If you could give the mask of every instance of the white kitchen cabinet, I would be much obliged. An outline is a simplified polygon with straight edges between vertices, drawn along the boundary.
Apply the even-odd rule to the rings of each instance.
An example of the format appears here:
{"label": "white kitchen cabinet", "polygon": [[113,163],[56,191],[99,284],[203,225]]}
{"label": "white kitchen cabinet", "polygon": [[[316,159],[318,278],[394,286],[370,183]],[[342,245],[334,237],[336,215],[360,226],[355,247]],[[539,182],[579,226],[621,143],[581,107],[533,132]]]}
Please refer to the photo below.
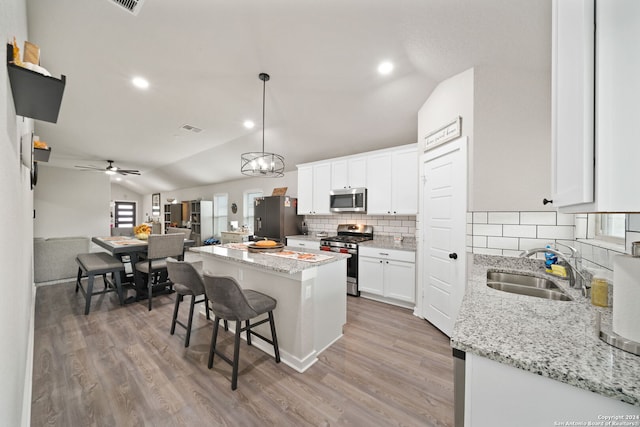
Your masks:
{"label": "white kitchen cabinet", "polygon": [[330,214],[329,205],[329,193],[331,189],[331,164],[328,162],[320,162],[322,163],[298,166],[298,206],[297,211],[299,215]]}
{"label": "white kitchen cabinet", "polygon": [[405,306],[412,306],[415,301],[415,252],[360,246],[358,257],[358,285],[360,292],[365,292],[361,296],[379,299],[375,296],[384,297],[379,300]]}
{"label": "white kitchen cabinet", "polygon": [[[637,114],[637,100],[640,96],[640,58],[635,54],[637,41],[640,37],[640,2],[632,0],[599,1],[594,9],[594,0],[555,0],[553,6],[553,98],[552,129],[553,187],[552,192],[553,204],[563,212],[640,212],[640,194],[635,188],[637,161],[640,156],[640,145],[634,141],[640,133],[640,121]],[[594,20],[597,24],[594,36]]]}
{"label": "white kitchen cabinet", "polygon": [[632,420],[637,423],[637,416],[640,412],[640,407],[633,405],[530,372],[467,352],[465,365],[464,406],[464,426],[484,426],[501,427],[514,426],[531,427],[561,425],[570,425],[567,421],[576,422],[572,425],[617,425],[603,421],[603,417],[614,414],[630,418],[620,418],[621,426],[624,420]]}
{"label": "white kitchen cabinet", "polygon": [[319,240],[311,240],[291,238],[287,238],[287,246],[294,248],[317,250],[321,249],[320,248],[320,244]]}
{"label": "white kitchen cabinet", "polygon": [[418,186],[418,175],[417,144],[412,144],[402,148],[369,155],[367,159],[367,187],[368,191],[367,214],[396,215],[413,215],[417,214]]}
{"label": "white kitchen cabinet", "polygon": [[337,189],[362,188],[366,188],[366,168],[367,162],[366,157],[356,157],[352,158],[335,160],[331,162],[331,189]]}

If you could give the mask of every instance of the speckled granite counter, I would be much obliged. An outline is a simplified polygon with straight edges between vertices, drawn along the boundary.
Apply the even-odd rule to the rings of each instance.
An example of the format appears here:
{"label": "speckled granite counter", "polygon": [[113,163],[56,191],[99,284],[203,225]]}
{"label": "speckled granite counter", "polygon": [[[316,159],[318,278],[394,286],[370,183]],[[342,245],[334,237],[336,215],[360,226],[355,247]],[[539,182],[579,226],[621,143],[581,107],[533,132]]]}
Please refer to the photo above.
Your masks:
{"label": "speckled granite counter", "polygon": [[544,273],[542,261],[509,257],[474,255],[474,265],[469,275],[467,288],[451,339],[451,344],[455,348],[528,371],[640,407],[640,357],[609,346],[598,338],[596,328],[596,313],[601,312],[603,328],[611,328],[611,310],[592,306],[589,300],[581,296],[579,291],[567,288],[567,280],[555,280],[575,301],[556,301],[513,294],[492,289],[486,286],[486,274],[488,269],[496,271],[535,271],[542,277],[556,279]]}
{"label": "speckled granite counter", "polygon": [[375,237],[374,235],[374,239],[360,243],[359,246],[372,247],[384,249],[392,249],[408,251],[416,251],[416,243],[415,239],[411,238],[405,238],[400,242],[395,242],[393,237],[389,236],[385,236]]}
{"label": "speckled granite counter", "polygon": [[[305,250],[304,253],[312,253],[320,255],[324,257],[329,256],[328,259],[316,262],[301,261],[270,255],[259,253],[254,253],[244,250],[238,250],[216,245],[191,248],[191,251],[211,255],[215,257],[230,261],[234,261],[267,270],[290,274],[295,274],[311,268],[334,262],[351,257],[350,255],[333,252],[329,254],[325,252],[310,250]],[[289,248],[285,247],[285,249],[296,251],[300,251],[300,248]]]}
{"label": "speckled granite counter", "polygon": [[310,241],[319,242],[322,238],[323,237],[319,237],[314,234],[310,234],[308,235],[298,235],[284,236],[288,239],[292,239]]}

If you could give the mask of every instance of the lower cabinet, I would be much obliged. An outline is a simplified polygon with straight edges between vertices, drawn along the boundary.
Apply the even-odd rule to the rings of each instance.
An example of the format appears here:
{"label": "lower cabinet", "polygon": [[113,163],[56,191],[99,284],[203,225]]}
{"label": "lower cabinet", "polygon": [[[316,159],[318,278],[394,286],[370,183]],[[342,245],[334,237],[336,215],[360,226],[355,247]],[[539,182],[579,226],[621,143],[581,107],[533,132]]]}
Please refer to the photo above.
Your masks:
{"label": "lower cabinet", "polygon": [[380,300],[398,305],[412,307],[415,302],[415,252],[411,251],[395,250],[359,246],[358,286],[362,296]]}
{"label": "lower cabinet", "polygon": [[292,247],[303,249],[318,250],[320,249],[320,242],[318,241],[309,240],[303,239],[287,238],[286,245]]}

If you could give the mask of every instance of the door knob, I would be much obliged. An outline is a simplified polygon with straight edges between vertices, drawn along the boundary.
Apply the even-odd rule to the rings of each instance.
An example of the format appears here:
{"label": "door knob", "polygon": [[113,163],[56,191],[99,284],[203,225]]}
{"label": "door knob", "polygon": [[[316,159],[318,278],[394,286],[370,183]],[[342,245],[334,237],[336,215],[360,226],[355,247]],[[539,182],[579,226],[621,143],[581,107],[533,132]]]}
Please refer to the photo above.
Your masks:
{"label": "door knob", "polygon": [[451,253],[447,256],[449,256],[449,258],[454,259],[454,260],[458,258],[456,257],[458,257],[456,253]]}

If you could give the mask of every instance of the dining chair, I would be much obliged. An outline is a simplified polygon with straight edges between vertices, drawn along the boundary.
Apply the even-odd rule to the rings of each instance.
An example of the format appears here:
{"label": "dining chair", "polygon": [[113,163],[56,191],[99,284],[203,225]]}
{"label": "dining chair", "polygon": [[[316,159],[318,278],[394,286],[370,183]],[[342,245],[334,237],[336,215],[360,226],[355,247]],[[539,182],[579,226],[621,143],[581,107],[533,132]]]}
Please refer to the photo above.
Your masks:
{"label": "dining chair", "polygon": [[[273,314],[277,301],[268,295],[249,289],[242,289],[236,280],[231,277],[215,276],[205,273],[204,278],[205,293],[211,304],[211,308],[215,316],[213,332],[210,347],[208,362],[208,368],[211,369],[213,365],[214,355],[217,355],[232,366],[231,390],[235,390],[237,386],[240,341],[242,332],[246,331],[247,344],[251,346],[251,335],[255,335],[273,346],[276,364],[280,362],[280,357]],[[236,321],[233,360],[218,350],[216,344],[220,319],[227,321]],[[271,340],[254,331],[253,328],[269,321],[271,332]],[[250,320],[266,313],[267,317],[253,323]],[[242,322],[246,323],[242,329]]]}
{"label": "dining chair", "polygon": [[[147,258],[135,264],[135,275],[146,274],[147,276],[148,310],[151,311],[152,307],[152,297],[153,285],[162,283],[171,284],[168,280],[163,281],[161,277],[167,275],[167,264],[166,259],[170,257],[182,259],[184,248],[184,234],[167,234],[163,235],[157,234],[152,234],[148,236]],[[141,280],[136,280],[136,284],[141,283]]]}
{"label": "dining chair", "polygon": [[[179,261],[173,258],[167,258],[166,263],[167,264],[168,278],[173,284],[176,295],[176,299],[171,326],[170,334],[174,336],[176,323],[186,329],[185,347],[189,346],[195,304],[205,302],[206,319],[210,319],[208,299],[205,292],[202,274],[202,261],[191,262]],[[191,299],[187,325],[178,320],[179,305],[186,295],[190,295]],[[200,296],[204,298],[196,300]]]}

